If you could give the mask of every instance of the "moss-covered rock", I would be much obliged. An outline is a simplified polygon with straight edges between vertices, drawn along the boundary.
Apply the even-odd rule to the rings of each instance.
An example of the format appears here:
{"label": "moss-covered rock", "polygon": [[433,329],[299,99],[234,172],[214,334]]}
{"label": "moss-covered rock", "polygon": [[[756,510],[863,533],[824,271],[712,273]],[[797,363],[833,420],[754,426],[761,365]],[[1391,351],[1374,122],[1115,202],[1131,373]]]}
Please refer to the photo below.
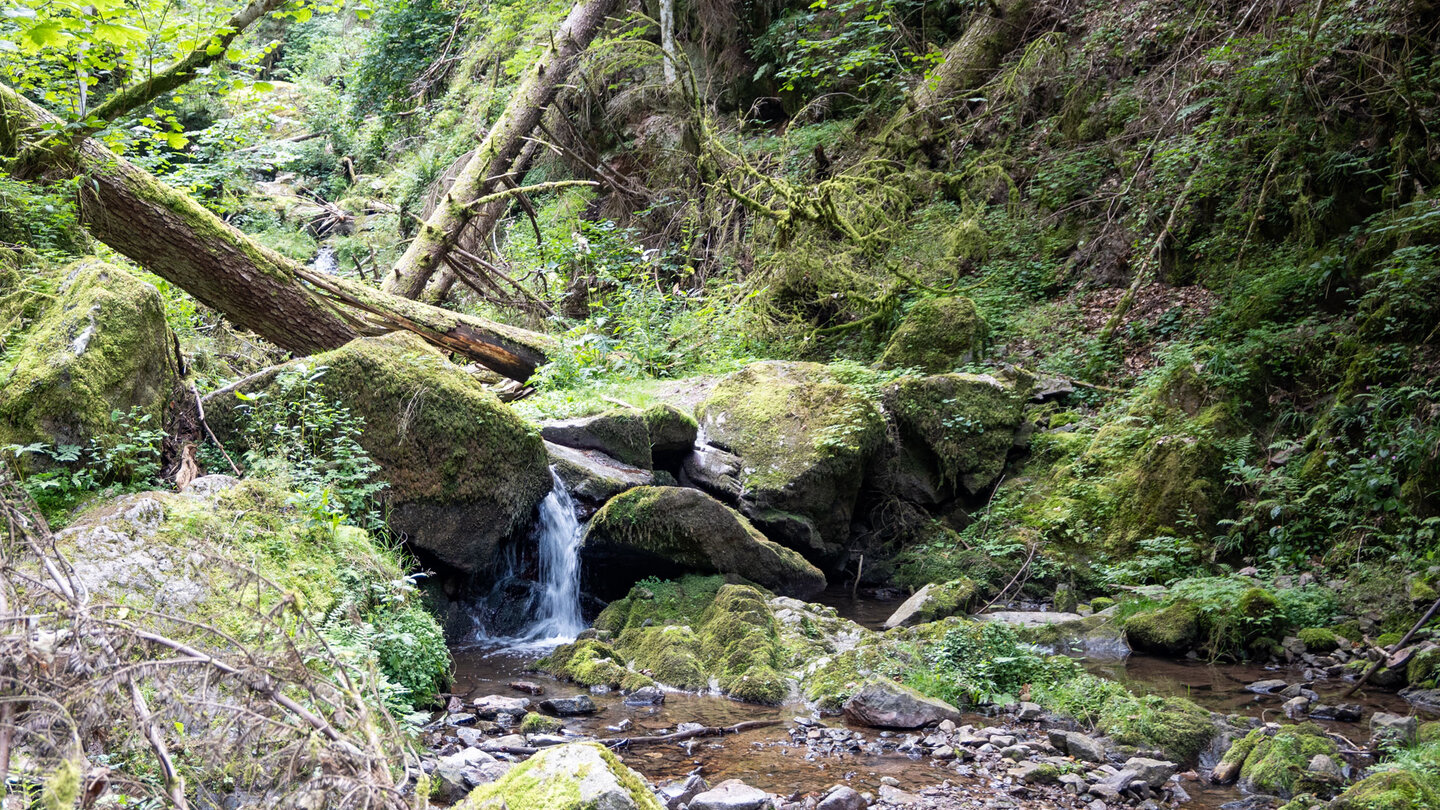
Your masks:
{"label": "moss-covered rock", "polygon": [[722,691],[740,699],[758,703],[775,704],[782,702],[789,692],[788,681],[777,671],[783,660],[777,624],[763,594],[750,586],[728,585],[722,587],[702,618],[699,633],[702,654],[710,669],[717,677]]}
{"label": "moss-covered rock", "polygon": [[1440,684],[1440,647],[1429,647],[1414,654],[1406,664],[1406,681],[1411,686],[1427,689],[1434,688]]}
{"label": "moss-covered rock", "polygon": [[672,468],[693,450],[698,431],[698,424],[695,418],[688,413],[672,405],[661,403],[647,408],[642,415],[648,429],[652,457],[657,467]]}
{"label": "moss-covered rock", "polygon": [[1288,798],[1303,792],[1327,792],[1334,788],[1321,777],[1308,770],[1309,763],[1316,755],[1325,755],[1338,762],[1339,750],[1335,743],[1325,736],[1321,728],[1312,723],[1283,727],[1272,736],[1267,734],[1265,729],[1256,729],[1233,746],[1221,762],[1243,762],[1239,771],[1240,785],[1245,790]]}
{"label": "moss-covered rock", "polygon": [[664,810],[639,774],[626,767],[614,753],[598,743],[580,742],[547,748],[509,771],[497,781],[477,788],[455,807],[459,810],[601,810]]}
{"label": "moss-covered rock", "polygon": [[611,499],[588,523],[582,547],[587,564],[598,580],[625,588],[644,576],[672,576],[687,572],[736,574],[784,595],[809,597],[825,587],[824,575],[795,551],[768,540],[740,514],[699,490],[676,487],[637,487]]}
{"label": "moss-covered rock", "polygon": [[1016,432],[1030,385],[1029,377],[1003,380],[989,375],[963,374],[945,374],[936,376],[903,378],[887,387],[884,394],[885,405],[900,428],[903,443],[910,445],[913,453],[928,454],[939,474],[941,485],[959,485],[973,494],[991,485],[1003,470],[1008,453],[1014,445]]}
{"label": "moss-covered rock", "polygon": [[674,688],[692,691],[703,691],[710,682],[702,661],[700,640],[688,625],[667,625],[631,629],[622,636],[619,643],[632,658],[635,668],[655,681]]}
{"label": "moss-covered rock", "polygon": [[1137,613],[1125,621],[1124,630],[1128,642],[1135,650],[1166,655],[1181,655],[1194,647],[1199,638],[1201,626],[1201,612],[1199,606],[1187,601],[1177,601],[1164,607]]}
{"label": "moss-covered rock", "polygon": [[1427,810],[1440,806],[1440,780],[1431,774],[1399,770],[1374,774],[1354,784],[1329,804],[1329,810]]}
{"label": "moss-covered rock", "polygon": [[959,579],[940,584],[930,584],[923,587],[898,607],[884,624],[885,630],[931,622],[950,616],[963,615],[972,606],[979,595],[980,589],[972,579]]}
{"label": "moss-covered rock", "polygon": [[524,717],[519,726],[520,734],[541,734],[552,733],[564,727],[560,719],[551,717],[533,712],[528,712]]}
{"label": "moss-covered rock", "polygon": [[1297,635],[1299,639],[1305,646],[1307,652],[1316,653],[1324,653],[1332,651],[1338,648],[1345,640],[1333,632],[1324,628],[1306,628],[1299,631]]}
{"label": "moss-covered rock", "polygon": [[541,431],[542,437],[547,441],[567,447],[601,452],[624,464],[645,469],[652,468],[651,441],[647,419],[642,414],[626,411],[616,411],[597,415],[545,423]]}
{"label": "moss-covered rock", "polygon": [[1167,756],[1181,762],[1195,762],[1216,734],[1216,725],[1209,712],[1186,698],[1153,696],[1133,697],[1127,700],[1114,701],[1101,709],[1097,729],[1121,744],[1160,750]]}
{"label": "moss-covered rock", "polygon": [[[153,286],[114,266],[87,259],[63,270],[55,297],[41,307],[44,296],[34,296],[11,324],[33,318],[27,329],[5,335],[0,348],[0,445],[41,443],[87,447],[93,439],[107,445],[122,438],[115,413],[146,420],[150,428],[159,429],[166,406],[179,380],[176,348],[165,320],[163,299]],[[17,459],[23,469],[39,469],[47,463],[45,456],[31,453]]]}
{"label": "moss-covered rock", "polygon": [[623,464],[602,453],[565,447],[546,441],[545,446],[554,472],[571,496],[583,506],[593,510],[617,495],[635,487],[652,485],[656,477],[652,471]]}
{"label": "moss-covered rock", "polygon": [[861,387],[842,383],[827,367],[811,363],[773,362],[756,363],[723,379],[697,411],[708,443],[738,455],[742,461],[739,477],[742,488],[739,508],[767,536],[822,564],[836,560],[848,542],[851,518],[865,465],[884,435],[885,424],[877,404]]}
{"label": "moss-covered rock", "polygon": [[486,572],[493,565],[499,543],[529,526],[535,508],[552,487],[546,451],[539,434],[478,382],[414,334],[399,332],[380,338],[357,339],[340,348],[268,370],[206,397],[207,416],[216,432],[230,433],[243,417],[235,392],[250,394],[269,388],[279,374],[304,366],[328,368],[322,379],[323,393],[365,420],[359,443],[379,466],[390,488],[384,493],[390,507],[389,524],[414,546],[450,566],[469,572]]}
{"label": "moss-covered rock", "polygon": [[618,688],[626,674],[625,660],[607,644],[594,639],[582,639],[572,643],[562,645],[536,662],[535,667],[558,677],[568,679],[586,686],[605,685]]}
{"label": "moss-covered rock", "polygon": [[[425,610],[418,597],[392,588],[406,573],[397,552],[360,529],[344,525],[333,531],[316,525],[290,502],[286,490],[261,480],[248,480],[224,489],[196,489],[185,495],[161,492],[141,493],[98,504],[82,512],[68,528],[56,535],[57,548],[69,558],[78,581],[97,599],[129,608],[140,623],[158,622],[160,614],[182,617],[187,623],[174,622],[151,628],[202,647],[216,641],[199,628],[213,626],[242,644],[260,644],[272,637],[275,626],[259,619],[290,599],[359,670],[351,675],[361,683],[372,666],[385,679],[375,689],[416,705],[428,705],[449,679],[449,655],[438,621]],[[252,570],[275,587],[259,587],[255,575]],[[235,652],[227,639],[224,654]]]}
{"label": "moss-covered rock", "polygon": [[924,299],[913,306],[891,338],[879,363],[888,368],[915,368],[931,374],[944,373],[980,358],[990,329],[970,299],[960,296]]}

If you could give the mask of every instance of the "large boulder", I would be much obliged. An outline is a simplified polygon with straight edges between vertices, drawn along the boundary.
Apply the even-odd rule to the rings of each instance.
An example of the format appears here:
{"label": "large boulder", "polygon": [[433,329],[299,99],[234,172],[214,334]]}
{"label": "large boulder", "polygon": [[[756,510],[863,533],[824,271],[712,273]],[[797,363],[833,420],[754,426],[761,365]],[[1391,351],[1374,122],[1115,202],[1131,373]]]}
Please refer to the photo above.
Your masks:
{"label": "large boulder", "polygon": [[964,296],[924,299],[913,306],[893,335],[879,363],[888,368],[914,368],[932,374],[947,372],[980,358],[989,329],[971,300]]}
{"label": "large boulder", "polygon": [[359,443],[382,469],[381,475],[390,485],[384,494],[390,508],[389,524],[413,545],[446,565],[468,572],[486,572],[493,566],[499,543],[529,527],[535,508],[553,486],[545,447],[539,434],[478,382],[414,334],[399,332],[379,338],[359,338],[335,350],[269,369],[210,395],[205,402],[210,425],[220,433],[234,434],[245,415],[236,393],[251,395],[274,387],[281,374],[326,367],[320,383],[324,395],[365,420]]}
{"label": "large boulder", "polygon": [[[0,349],[0,445],[40,443],[88,447],[93,439],[103,443],[121,438],[124,431],[143,424],[146,429],[160,430],[165,407],[179,381],[178,360],[158,290],[118,267],[96,261],[83,261],[65,270],[54,298],[22,294],[23,277],[14,271],[0,275],[0,299],[19,291],[13,307],[0,306],[6,321],[30,324],[22,332],[9,334]],[[29,469],[39,469],[46,459],[38,454],[25,454],[18,461]]]}
{"label": "large boulder", "polygon": [[637,487],[617,496],[600,509],[588,524],[582,546],[584,558],[594,580],[625,590],[634,582],[647,576],[671,577],[684,573],[714,573],[737,574],[782,595],[810,597],[824,589],[825,576],[795,551],[768,540],[740,514],[699,490],[677,487]]}
{"label": "large boulder", "polygon": [[546,441],[545,447],[555,474],[568,492],[586,508],[581,517],[588,516],[595,509],[617,495],[638,486],[646,486],[654,483],[654,473],[650,470],[624,464],[598,451],[577,449],[559,445]]}
{"label": "large boulder", "polygon": [[[885,408],[892,414],[900,430],[903,451],[896,451],[893,466],[898,472],[893,476],[909,490],[943,492],[958,485],[971,494],[979,493],[995,482],[1004,468],[1008,454],[1015,444],[1031,382],[1027,375],[1003,379],[992,375],[956,374],[903,378],[888,386],[884,393]],[[927,481],[925,471],[932,471],[934,478]]]}
{"label": "large boulder", "polygon": [[631,412],[619,411],[571,419],[546,422],[541,429],[542,436],[548,442],[576,449],[598,451],[626,465],[648,469],[652,467],[651,442],[648,422],[643,414]]}
{"label": "large boulder", "polygon": [[845,716],[853,722],[872,727],[910,729],[934,724],[948,719],[957,722],[961,721],[961,714],[954,706],[887,679],[877,677],[869,680],[845,702],[843,709]]}
{"label": "large boulder", "polygon": [[822,564],[835,563],[848,543],[851,518],[865,467],[884,436],[885,422],[876,401],[859,386],[844,383],[825,366],[812,363],[767,361],[752,365],[723,379],[698,409],[704,442],[738,456],[741,464],[738,477],[741,488],[738,508],[768,536]]}
{"label": "large boulder", "polygon": [[661,805],[639,774],[625,766],[616,755],[597,742],[578,742],[544,749],[494,782],[478,788],[457,806],[457,810],[624,810],[663,810]]}
{"label": "large boulder", "polygon": [[675,467],[689,455],[693,448],[698,434],[698,425],[694,417],[674,405],[660,403],[647,408],[642,415],[648,427],[652,457],[656,466],[667,469]]}
{"label": "large boulder", "polygon": [[1283,727],[1272,733],[1267,728],[1256,729],[1234,744],[1217,767],[1217,773],[1232,774],[1238,764],[1239,785],[1246,791],[1279,796],[1287,799],[1299,793],[1322,792],[1334,787],[1325,776],[1308,769],[1315,756],[1324,755],[1335,761],[1340,756],[1337,745],[1327,737],[1321,728],[1311,723]]}

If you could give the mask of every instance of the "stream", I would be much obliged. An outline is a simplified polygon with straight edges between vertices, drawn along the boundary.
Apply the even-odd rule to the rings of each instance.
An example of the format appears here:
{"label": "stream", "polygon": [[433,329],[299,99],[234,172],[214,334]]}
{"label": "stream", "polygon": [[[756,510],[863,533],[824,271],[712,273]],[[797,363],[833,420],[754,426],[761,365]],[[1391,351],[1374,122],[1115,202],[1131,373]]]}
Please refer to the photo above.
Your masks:
{"label": "stream", "polygon": [[[599,710],[594,715],[564,718],[566,733],[588,737],[639,736],[674,732],[682,722],[727,727],[743,721],[776,720],[779,724],[719,738],[704,738],[617,750],[625,762],[655,784],[697,773],[713,784],[731,778],[779,795],[823,790],[841,782],[861,792],[876,792],[888,776],[911,792],[948,782],[951,795],[1013,800],[1009,787],[990,772],[912,753],[866,751],[814,752],[792,734],[798,719],[812,717],[811,709],[800,700],[777,707],[741,703],[722,696],[671,691],[660,706],[627,706],[619,692],[599,688],[589,693]],[[509,684],[520,679],[542,686],[546,697],[576,695],[585,689],[530,669],[535,661],[560,644],[572,641],[586,626],[581,616],[579,545],[581,532],[572,501],[557,479],[555,489],[543,502],[527,558],[508,557],[505,572],[476,612],[480,616],[501,612],[521,598],[527,623],[517,632],[492,632],[479,618],[469,642],[454,649],[455,673],[454,693],[467,701],[490,695],[518,696]],[[1270,720],[1283,719],[1281,696],[1252,694],[1244,686],[1268,678],[1298,679],[1299,670],[1240,664],[1211,664],[1132,655],[1125,659],[1085,660],[1086,669],[1124,683],[1138,694],[1185,697],[1212,711]],[[1316,721],[1358,744],[1367,740],[1369,716],[1377,711],[1410,713],[1413,709],[1393,691],[1369,688],[1344,701],[1361,705],[1365,715],[1356,723]],[[834,588],[815,599],[862,626],[878,630],[900,602],[853,596]],[[1183,785],[1193,798],[1185,807],[1215,809],[1244,797],[1238,789],[1189,780]],[[844,728],[869,740],[900,735],[847,724],[843,717],[822,717],[819,722],[833,729]],[[1339,703],[1347,681],[1318,681],[1313,688],[1328,702]],[[1002,723],[1002,718],[968,713],[964,722],[980,727]]]}

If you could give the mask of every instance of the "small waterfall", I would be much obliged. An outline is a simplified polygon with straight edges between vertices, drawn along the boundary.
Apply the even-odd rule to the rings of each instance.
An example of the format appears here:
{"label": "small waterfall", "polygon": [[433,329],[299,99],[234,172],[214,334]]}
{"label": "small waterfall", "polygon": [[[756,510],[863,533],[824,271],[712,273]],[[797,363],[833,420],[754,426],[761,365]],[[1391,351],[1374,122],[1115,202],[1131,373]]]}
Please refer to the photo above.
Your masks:
{"label": "small waterfall", "polygon": [[[523,549],[512,548],[507,551],[506,560],[492,590],[476,607],[474,640],[479,644],[512,647],[552,647],[572,641],[586,628],[580,609],[580,573],[579,550],[581,531],[573,500],[562,482],[552,469],[553,488],[540,505],[538,520],[531,534],[533,545]],[[525,577],[533,561],[536,580]]]}
{"label": "small waterfall", "polygon": [[540,506],[538,522],[534,532],[538,555],[539,586],[532,600],[534,620],[521,637],[529,641],[539,643],[563,643],[572,641],[585,627],[580,608],[580,575],[579,552],[581,533],[573,500],[560,479],[552,470],[553,487]]}

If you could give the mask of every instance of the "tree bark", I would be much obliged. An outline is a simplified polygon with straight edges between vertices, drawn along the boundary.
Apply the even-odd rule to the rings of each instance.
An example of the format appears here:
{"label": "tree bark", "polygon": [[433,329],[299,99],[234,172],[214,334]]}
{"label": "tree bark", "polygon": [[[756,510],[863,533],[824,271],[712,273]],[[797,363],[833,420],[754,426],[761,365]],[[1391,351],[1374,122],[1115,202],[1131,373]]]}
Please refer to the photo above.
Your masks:
{"label": "tree bark", "polygon": [[410,298],[418,298],[470,221],[479,213],[475,201],[494,193],[502,177],[509,174],[526,141],[581,55],[598,31],[618,0],[579,0],[553,37],[550,45],[530,71],[503,112],[411,244],[384,282],[385,291]]}
{"label": "tree bark", "polygon": [[[235,326],[251,330],[280,347],[303,355],[335,348],[358,336],[401,330],[413,331],[439,347],[462,354],[508,377],[523,381],[545,360],[550,339],[538,334],[398,298],[353,281],[311,270],[259,245],[184,194],[169,187],[93,139],[85,137],[71,149],[40,151],[42,162],[36,165],[42,176],[79,177],[80,220],[96,238],[225,315]],[[58,119],[6,86],[0,84],[0,155],[14,156],[34,142],[43,123],[57,124]]]}
{"label": "tree bark", "polygon": [[915,92],[913,104],[922,110],[944,102],[957,95],[982,86],[999,65],[1003,56],[1018,42],[1028,25],[1035,0],[997,0],[987,6],[987,11],[976,11],[963,35],[945,51],[943,62],[935,68],[929,81],[922,83]]}

